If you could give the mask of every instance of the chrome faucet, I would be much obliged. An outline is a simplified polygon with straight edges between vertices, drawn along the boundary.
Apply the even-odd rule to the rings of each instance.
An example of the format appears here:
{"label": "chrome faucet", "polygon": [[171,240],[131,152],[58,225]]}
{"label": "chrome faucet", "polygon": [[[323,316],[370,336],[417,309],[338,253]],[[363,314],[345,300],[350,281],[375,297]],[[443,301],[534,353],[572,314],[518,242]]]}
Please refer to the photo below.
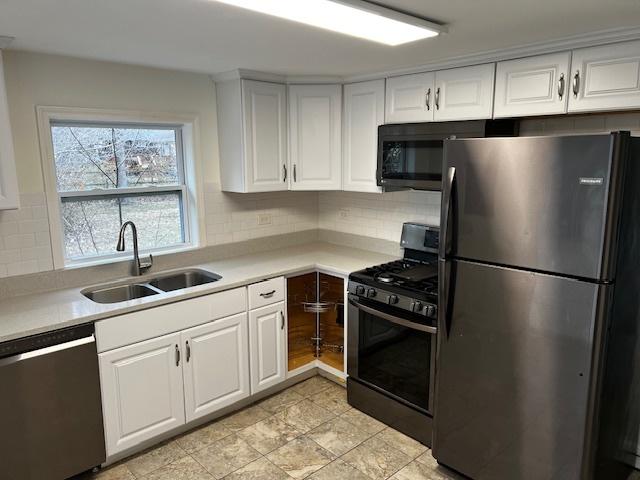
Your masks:
{"label": "chrome faucet", "polygon": [[133,276],[140,276],[153,265],[153,258],[150,253],[148,261],[144,262],[140,261],[138,246],[137,230],[135,225],[132,221],[128,221],[122,224],[119,234],[118,244],[117,242],[116,250],[121,252],[125,250],[125,231],[127,226],[131,226],[133,241],[134,256],[131,271]]}

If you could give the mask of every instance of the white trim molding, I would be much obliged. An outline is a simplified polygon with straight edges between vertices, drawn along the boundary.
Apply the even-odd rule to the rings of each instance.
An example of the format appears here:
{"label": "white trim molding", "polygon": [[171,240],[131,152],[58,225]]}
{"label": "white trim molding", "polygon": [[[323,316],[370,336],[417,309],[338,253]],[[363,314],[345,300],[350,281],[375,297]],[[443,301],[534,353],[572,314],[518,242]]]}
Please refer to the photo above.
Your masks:
{"label": "white trim molding", "polygon": [[204,188],[201,171],[199,132],[199,120],[197,115],[156,112],[144,112],[140,111],[46,106],[37,106],[36,111],[40,150],[50,228],[54,268],[57,269],[118,261],[128,258],[129,254],[97,259],[89,258],[85,261],[71,262],[65,258],[60,206],[60,196],[57,190],[57,183],[50,126],[52,122],[88,122],[180,126],[182,134],[183,163],[186,188],[185,197],[185,228],[189,229],[190,242],[184,246],[160,249],[158,253],[192,249],[206,244],[206,230],[204,217]]}

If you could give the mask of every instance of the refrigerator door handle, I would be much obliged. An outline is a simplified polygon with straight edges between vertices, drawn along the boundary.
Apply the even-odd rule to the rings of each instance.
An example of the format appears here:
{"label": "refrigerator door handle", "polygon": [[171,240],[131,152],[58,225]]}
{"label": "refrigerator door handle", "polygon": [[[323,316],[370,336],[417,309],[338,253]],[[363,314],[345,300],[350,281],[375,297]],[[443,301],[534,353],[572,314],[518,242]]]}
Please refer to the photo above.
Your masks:
{"label": "refrigerator door handle", "polygon": [[456,174],[456,167],[449,167],[446,175],[443,196],[442,216],[441,235],[439,246],[439,255],[443,260],[451,251],[450,245],[451,241],[450,226],[450,219],[452,203],[452,197]]}
{"label": "refrigerator door handle", "polygon": [[441,258],[438,263],[438,275],[439,279],[438,300],[439,308],[438,327],[444,334],[444,339],[448,340],[452,326],[451,323],[454,294],[455,288],[455,269],[454,262],[449,261]]}

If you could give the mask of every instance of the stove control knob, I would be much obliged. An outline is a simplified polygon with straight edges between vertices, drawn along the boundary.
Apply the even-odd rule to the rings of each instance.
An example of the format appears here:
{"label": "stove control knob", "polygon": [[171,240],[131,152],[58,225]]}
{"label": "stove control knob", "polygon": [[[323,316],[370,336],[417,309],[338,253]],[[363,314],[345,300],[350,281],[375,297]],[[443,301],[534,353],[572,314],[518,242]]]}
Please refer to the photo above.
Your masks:
{"label": "stove control knob", "polygon": [[418,301],[416,301],[411,304],[411,311],[417,313],[421,312],[423,308],[423,306],[422,302]]}
{"label": "stove control knob", "polygon": [[375,289],[373,288],[369,288],[366,293],[366,296],[370,298],[371,298],[375,297],[377,293]]}
{"label": "stove control knob", "polygon": [[426,308],[425,312],[427,316],[431,317],[435,317],[436,315],[436,307],[433,305],[427,305]]}
{"label": "stove control knob", "polygon": [[394,305],[398,303],[399,301],[399,299],[397,295],[392,294],[388,296],[387,303],[390,305]]}
{"label": "stove control knob", "polygon": [[355,290],[356,295],[364,295],[365,291],[365,290],[364,286],[358,285]]}

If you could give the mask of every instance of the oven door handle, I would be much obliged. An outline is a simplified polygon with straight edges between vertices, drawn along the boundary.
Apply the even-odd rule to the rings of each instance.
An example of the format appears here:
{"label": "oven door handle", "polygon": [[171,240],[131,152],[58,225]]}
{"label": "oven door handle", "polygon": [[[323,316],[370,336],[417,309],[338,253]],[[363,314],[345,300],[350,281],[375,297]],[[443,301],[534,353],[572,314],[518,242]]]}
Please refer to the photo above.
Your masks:
{"label": "oven door handle", "polygon": [[437,328],[435,327],[424,325],[401,318],[375,309],[362,304],[350,298],[349,303],[360,310],[384,319],[392,323],[415,330],[419,330],[428,333],[433,334],[437,334]]}

